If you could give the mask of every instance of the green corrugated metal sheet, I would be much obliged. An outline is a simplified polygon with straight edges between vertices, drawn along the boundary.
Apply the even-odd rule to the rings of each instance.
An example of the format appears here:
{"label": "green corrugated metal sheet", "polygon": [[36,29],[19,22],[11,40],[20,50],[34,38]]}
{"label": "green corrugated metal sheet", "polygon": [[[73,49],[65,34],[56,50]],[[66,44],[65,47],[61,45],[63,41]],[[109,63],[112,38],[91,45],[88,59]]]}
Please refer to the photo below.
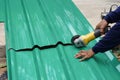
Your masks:
{"label": "green corrugated metal sheet", "polygon": [[80,62],[72,56],[79,50],[71,46],[64,47],[60,45],[57,47],[52,49],[42,50],[36,49],[32,51],[20,52],[16,52],[12,50],[8,53],[9,55],[7,56],[10,56],[8,60],[9,61],[9,65],[8,63],[10,70],[9,75],[9,79],[12,80],[114,80],[119,80],[120,78],[120,73],[116,70],[115,66],[112,65],[111,62],[107,56],[103,54],[96,55],[95,57],[87,61],[81,62]]}
{"label": "green corrugated metal sheet", "polygon": [[[67,0],[5,0],[5,10],[6,14],[5,17],[6,39],[6,43],[7,47],[6,50],[7,54],[7,58],[8,74],[9,80],[114,80],[119,80],[120,78],[120,66],[119,64],[110,52],[106,52],[106,54],[98,54],[96,55],[92,58],[86,61],[80,62],[76,59],[74,57],[75,53],[77,53],[80,49],[78,49],[73,46],[65,46],[59,45],[55,48],[40,50],[37,48],[31,51],[23,51],[17,52],[12,49],[18,49],[30,48],[34,46],[34,45],[43,46],[54,44],[55,44],[60,41],[64,43],[69,43],[71,39],[72,36],[76,34],[85,34],[93,30],[92,29],[92,28],[85,18],[72,2],[73,1]],[[95,44],[96,41],[92,41],[87,47],[81,49],[86,49],[87,49],[91,47]]]}
{"label": "green corrugated metal sheet", "polygon": [[5,4],[4,0],[0,0],[0,22],[3,22],[5,19],[4,20],[5,16]]}
{"label": "green corrugated metal sheet", "polygon": [[[7,30],[9,30],[9,39],[10,43],[9,47],[12,48],[19,49],[28,47],[32,47],[34,45],[44,46],[45,45],[54,44],[58,42],[58,41],[62,41],[64,43],[68,43],[73,35],[74,34],[78,33],[79,34],[84,34],[90,31],[91,29],[91,27],[83,16],[78,11],[74,5],[71,6],[72,2],[70,1],[49,0],[30,0],[32,1],[24,0],[7,0],[6,6],[7,4],[7,11],[6,9],[7,15],[7,19],[9,22],[7,20],[6,24],[8,26]],[[85,32],[83,28],[80,27],[88,28]],[[22,41],[22,44],[12,44],[15,43],[21,43]],[[62,5],[65,4],[64,6]],[[12,26],[12,30],[11,28]],[[77,30],[79,31],[76,31]],[[13,36],[14,35],[16,36]],[[28,40],[25,40],[26,39]]]}

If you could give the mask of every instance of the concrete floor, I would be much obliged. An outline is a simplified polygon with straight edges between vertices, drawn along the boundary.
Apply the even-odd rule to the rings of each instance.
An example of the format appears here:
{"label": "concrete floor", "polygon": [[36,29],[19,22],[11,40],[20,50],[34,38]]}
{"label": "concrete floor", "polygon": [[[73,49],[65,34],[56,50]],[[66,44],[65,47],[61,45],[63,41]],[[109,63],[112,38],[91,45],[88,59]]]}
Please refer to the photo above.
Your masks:
{"label": "concrete floor", "polygon": [[80,10],[84,15],[93,27],[95,27],[97,24],[101,19],[101,12],[104,11],[105,8],[108,12],[110,6],[113,4],[118,4],[119,5],[120,4],[120,0],[73,0],[73,1]]}
{"label": "concrete floor", "polygon": [[4,28],[4,24],[2,23],[0,23],[0,45],[5,45],[5,35]]}

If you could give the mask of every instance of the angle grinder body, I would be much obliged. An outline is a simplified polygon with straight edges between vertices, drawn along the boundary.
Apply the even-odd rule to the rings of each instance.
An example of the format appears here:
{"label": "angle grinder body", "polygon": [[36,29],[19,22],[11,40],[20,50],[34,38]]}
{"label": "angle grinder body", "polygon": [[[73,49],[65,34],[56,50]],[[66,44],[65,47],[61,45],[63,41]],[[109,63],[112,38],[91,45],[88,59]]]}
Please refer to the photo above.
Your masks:
{"label": "angle grinder body", "polygon": [[[98,37],[102,36],[101,35],[100,29],[96,29],[96,30],[85,35],[76,35],[72,37],[71,41],[74,46],[79,48],[80,47],[84,47],[85,46],[91,41],[97,38]],[[105,31],[105,34],[108,30],[107,28]]]}

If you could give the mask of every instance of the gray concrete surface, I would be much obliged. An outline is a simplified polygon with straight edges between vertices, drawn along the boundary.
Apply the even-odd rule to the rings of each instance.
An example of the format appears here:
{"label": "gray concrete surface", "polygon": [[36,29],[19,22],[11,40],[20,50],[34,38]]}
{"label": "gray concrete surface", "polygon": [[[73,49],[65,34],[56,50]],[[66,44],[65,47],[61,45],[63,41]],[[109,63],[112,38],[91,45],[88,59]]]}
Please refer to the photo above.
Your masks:
{"label": "gray concrete surface", "polygon": [[[5,58],[5,36],[4,23],[0,23],[0,58]],[[0,61],[1,63],[1,59]]]}
{"label": "gray concrete surface", "polygon": [[0,23],[0,45],[5,45],[5,34],[4,27],[4,23]]}
{"label": "gray concrete surface", "polygon": [[104,11],[104,9],[107,9],[108,12],[110,6],[113,4],[118,4],[119,5],[120,4],[120,0],[72,0],[84,15],[93,27],[94,27],[94,29],[97,24],[101,19],[101,17],[100,16],[102,11]]}
{"label": "gray concrete surface", "polygon": [[5,55],[6,57],[5,52],[5,36],[4,23],[0,23],[0,75],[1,75],[7,70],[6,67],[3,66],[6,66],[6,60]]}
{"label": "gray concrete surface", "polygon": [[[6,71],[6,67],[3,66],[6,66],[6,60],[5,55],[6,57],[5,52],[5,36],[4,23],[0,23],[0,75],[1,75]],[[3,69],[3,67],[4,67],[4,68]]]}

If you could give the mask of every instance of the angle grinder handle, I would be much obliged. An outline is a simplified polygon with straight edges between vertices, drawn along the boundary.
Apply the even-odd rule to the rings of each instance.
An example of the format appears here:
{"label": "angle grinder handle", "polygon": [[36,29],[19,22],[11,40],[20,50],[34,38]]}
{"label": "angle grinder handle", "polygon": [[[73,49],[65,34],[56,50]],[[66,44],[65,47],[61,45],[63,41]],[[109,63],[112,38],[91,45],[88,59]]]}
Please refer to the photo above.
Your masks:
{"label": "angle grinder handle", "polygon": [[[94,32],[94,34],[96,38],[101,36],[101,34],[100,29],[96,29]],[[107,33],[110,27],[111,26],[107,26],[104,31],[106,33]]]}

